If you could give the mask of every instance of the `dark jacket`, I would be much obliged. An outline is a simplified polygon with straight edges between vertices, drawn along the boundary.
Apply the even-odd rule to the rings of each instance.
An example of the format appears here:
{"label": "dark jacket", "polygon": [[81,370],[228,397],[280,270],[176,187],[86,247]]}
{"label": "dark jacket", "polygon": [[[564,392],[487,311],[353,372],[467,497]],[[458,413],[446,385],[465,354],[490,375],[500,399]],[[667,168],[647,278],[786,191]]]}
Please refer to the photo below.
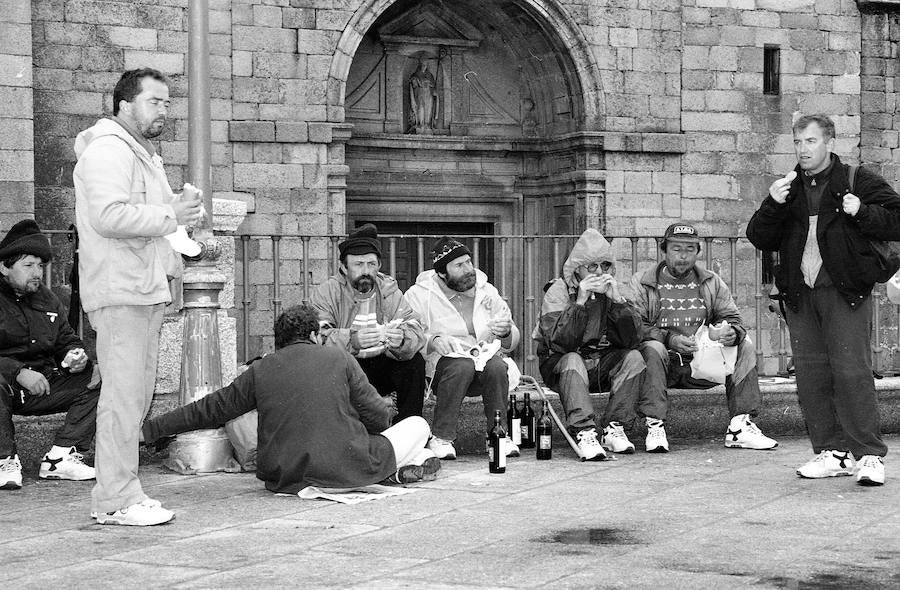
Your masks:
{"label": "dark jacket", "polygon": [[170,435],[202,428],[215,428],[253,409],[258,409],[258,442],[257,475],[270,491],[293,494],[308,486],[345,488],[373,484],[381,481],[397,470],[391,442],[379,433],[390,426],[389,410],[354,358],[347,351],[298,341],[256,361],[230,385],[178,409],[146,422],[143,427],[145,441],[151,442]]}
{"label": "dark jacket", "polygon": [[61,370],[60,364],[69,350],[85,347],[69,325],[65,309],[57,296],[43,284],[38,291],[20,298],[4,279],[0,279],[0,375],[8,383],[13,385],[20,370],[26,368],[39,372],[49,379],[53,374]]}
{"label": "dark jacket", "polygon": [[[900,240],[900,197],[886,181],[877,174],[860,167],[856,175],[853,193],[862,201],[856,217],[843,212],[842,197],[849,192],[848,169],[836,155],[832,155],[833,163],[828,186],[821,197],[816,235],[823,263],[835,287],[854,308],[869,295],[882,269],[871,245],[871,240]],[[768,195],[752,217],[747,227],[747,237],[759,250],[780,252],[780,266],[776,275],[776,284],[787,306],[796,311],[803,282],[801,262],[808,231],[810,214],[801,178],[802,171],[798,165],[795,169],[798,177],[792,182],[786,202],[781,205]]]}
{"label": "dark jacket", "polygon": [[[666,262],[661,262],[655,266],[634,274],[629,285],[628,296],[633,300],[642,320],[646,338],[659,341],[668,347],[670,334],[668,330],[659,327],[660,309],[660,300],[658,286],[660,273]],[[718,274],[696,265],[694,269],[697,274],[700,285],[700,294],[707,310],[706,325],[713,325],[725,320],[733,327],[737,334],[736,344],[742,342],[747,332],[737,307],[728,287]]]}

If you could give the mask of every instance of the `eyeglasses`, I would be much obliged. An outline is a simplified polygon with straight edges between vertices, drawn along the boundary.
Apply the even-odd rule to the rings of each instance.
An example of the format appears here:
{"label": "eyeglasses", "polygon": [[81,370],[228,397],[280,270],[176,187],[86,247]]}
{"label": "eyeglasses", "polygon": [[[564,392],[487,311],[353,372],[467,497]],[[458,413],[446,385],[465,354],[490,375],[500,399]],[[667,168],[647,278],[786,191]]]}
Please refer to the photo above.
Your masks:
{"label": "eyeglasses", "polygon": [[599,269],[604,272],[608,271],[614,264],[610,261],[603,261],[598,263],[594,262],[590,264],[586,267],[589,272],[595,272]]}

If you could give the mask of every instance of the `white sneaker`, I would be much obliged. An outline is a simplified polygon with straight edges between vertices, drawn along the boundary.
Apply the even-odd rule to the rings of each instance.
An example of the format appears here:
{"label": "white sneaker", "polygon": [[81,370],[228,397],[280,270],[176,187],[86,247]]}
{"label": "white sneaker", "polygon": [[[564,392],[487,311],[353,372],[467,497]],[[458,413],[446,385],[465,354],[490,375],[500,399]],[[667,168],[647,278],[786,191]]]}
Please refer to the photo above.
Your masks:
{"label": "white sneaker", "polygon": [[40,465],[39,477],[44,479],[59,480],[72,480],[79,481],[95,479],[95,469],[83,463],[83,455],[77,452],[76,447],[71,447],[69,454],[63,456],[55,459],[49,457],[49,453],[44,455]]}
{"label": "white sneaker", "polygon": [[432,436],[425,447],[432,451],[437,458],[443,460],[456,460],[456,452],[452,442],[433,436]]}
{"label": "white sneaker", "polygon": [[159,501],[148,498],[142,502],[108,513],[92,513],[91,517],[96,517],[97,524],[110,525],[139,526],[152,526],[167,523],[175,518],[174,513],[162,507]]}
{"label": "white sneaker", "polygon": [[22,485],[21,464],[17,455],[0,459],[0,489],[9,490],[21,489]]}
{"label": "white sneaker", "polygon": [[854,462],[849,452],[842,452],[834,450],[825,450],[820,452],[818,456],[798,468],[796,472],[800,477],[807,478],[820,478],[840,476],[849,476],[853,474],[854,468]]}
{"label": "white sneaker", "polygon": [[874,455],[864,455],[857,461],[856,480],[859,485],[873,486],[883,485],[885,480],[884,466],[882,457]]}
{"label": "white sneaker", "polygon": [[[505,454],[506,457],[520,457],[520,452],[519,447],[513,443],[511,438],[507,436],[504,440],[504,444]],[[489,442],[486,437],[486,452],[490,453],[489,446]]]}
{"label": "white sneaker", "polygon": [[645,441],[645,447],[647,452],[652,453],[665,453],[669,452],[669,448],[663,420],[647,417],[644,418],[647,426],[647,435]]}
{"label": "white sneaker", "polygon": [[578,446],[582,454],[582,460],[587,461],[602,461],[608,458],[605,450],[598,440],[595,428],[588,428],[577,433],[576,437],[578,441]]}
{"label": "white sneaker", "polygon": [[635,447],[627,437],[621,424],[617,422],[610,422],[608,426],[604,428],[602,446],[608,450],[615,453],[628,454],[634,453]]}
{"label": "white sneaker", "polygon": [[750,418],[748,414],[743,414],[732,417],[725,436],[725,446],[731,448],[741,448],[759,450],[770,450],[775,448],[779,445],[775,440],[765,436]]}

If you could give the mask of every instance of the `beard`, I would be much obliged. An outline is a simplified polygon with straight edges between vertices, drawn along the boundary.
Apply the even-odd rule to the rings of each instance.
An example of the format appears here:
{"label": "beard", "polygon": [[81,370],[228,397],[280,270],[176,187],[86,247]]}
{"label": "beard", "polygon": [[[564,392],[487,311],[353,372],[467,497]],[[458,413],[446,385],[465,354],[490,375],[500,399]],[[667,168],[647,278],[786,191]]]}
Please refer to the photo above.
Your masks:
{"label": "beard", "polygon": [[464,292],[469,290],[476,285],[476,273],[473,271],[464,274],[458,277],[452,277],[448,275],[446,279],[446,284],[452,289],[458,292]]}
{"label": "beard", "polygon": [[351,281],[351,284],[355,290],[361,293],[368,293],[375,287],[375,281],[373,277],[367,274],[363,274]]}
{"label": "beard", "polygon": [[163,131],[165,127],[166,118],[157,118],[150,123],[146,129],[142,130],[141,134],[145,139],[149,139],[154,138],[160,135]]}

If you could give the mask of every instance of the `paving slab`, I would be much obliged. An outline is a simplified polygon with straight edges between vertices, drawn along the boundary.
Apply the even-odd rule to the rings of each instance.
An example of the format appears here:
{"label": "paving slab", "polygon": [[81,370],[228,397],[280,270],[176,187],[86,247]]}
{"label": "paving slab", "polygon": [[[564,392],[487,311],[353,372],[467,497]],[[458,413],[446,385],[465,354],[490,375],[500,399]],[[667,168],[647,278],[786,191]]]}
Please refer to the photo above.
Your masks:
{"label": "paving slab", "polygon": [[[71,587],[259,588],[293,586],[308,588],[717,588],[836,588],[883,589],[900,587],[900,480],[892,479],[893,455],[887,455],[887,486],[862,488],[850,477],[806,481],[795,476],[795,468],[813,456],[806,438],[784,438],[778,450],[765,452],[725,449],[718,438],[672,440],[672,453],[619,455],[606,462],[579,462],[567,447],[555,447],[553,461],[535,461],[533,450],[509,461],[505,475],[488,474],[486,455],[479,452],[446,462],[436,481],[419,484],[415,493],[354,505],[270,494],[250,472],[182,476],[167,470],[156,455],[140,467],[144,490],[177,512],[174,523],[148,528],[99,526],[88,518],[90,482],[47,482],[31,478],[22,490],[0,492],[0,553],[7,582],[21,588]],[[890,435],[887,445],[897,449],[900,438]]]}

